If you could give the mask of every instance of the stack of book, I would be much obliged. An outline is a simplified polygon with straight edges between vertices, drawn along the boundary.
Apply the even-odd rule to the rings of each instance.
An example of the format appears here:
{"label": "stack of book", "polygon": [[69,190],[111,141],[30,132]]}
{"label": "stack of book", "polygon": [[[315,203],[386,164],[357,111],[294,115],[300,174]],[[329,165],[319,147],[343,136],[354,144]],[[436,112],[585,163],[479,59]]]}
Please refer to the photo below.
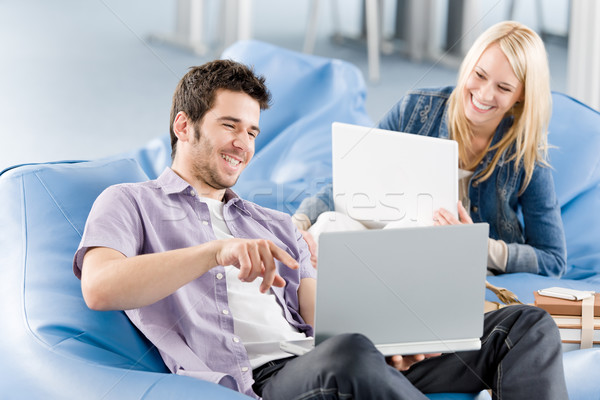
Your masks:
{"label": "stack of book", "polygon": [[[594,347],[600,347],[600,293],[595,293],[593,312],[587,315],[587,321],[582,321],[582,306],[583,300],[570,300],[540,295],[538,292],[534,292],[535,300],[534,305],[547,311],[552,317],[558,326],[563,344],[563,350],[566,351],[589,347],[590,343]],[[586,327],[594,330],[589,341],[582,343],[582,329]]]}

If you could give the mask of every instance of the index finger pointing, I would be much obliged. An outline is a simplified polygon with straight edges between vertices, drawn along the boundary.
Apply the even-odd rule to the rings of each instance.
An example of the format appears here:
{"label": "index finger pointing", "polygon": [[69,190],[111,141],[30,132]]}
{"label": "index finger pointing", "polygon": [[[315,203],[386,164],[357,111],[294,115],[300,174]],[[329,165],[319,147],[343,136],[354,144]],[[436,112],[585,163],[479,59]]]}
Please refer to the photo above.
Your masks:
{"label": "index finger pointing", "polygon": [[293,258],[285,251],[273,243],[269,241],[269,246],[272,254],[276,259],[280,261],[288,267],[292,269],[298,269],[299,265],[297,261]]}

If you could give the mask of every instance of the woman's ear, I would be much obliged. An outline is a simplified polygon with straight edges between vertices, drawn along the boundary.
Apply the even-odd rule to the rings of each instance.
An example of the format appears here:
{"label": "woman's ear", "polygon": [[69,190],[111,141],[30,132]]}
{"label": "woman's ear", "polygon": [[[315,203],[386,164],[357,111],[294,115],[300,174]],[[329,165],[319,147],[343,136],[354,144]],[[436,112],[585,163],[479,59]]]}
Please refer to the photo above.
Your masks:
{"label": "woman's ear", "polygon": [[524,101],[524,92],[522,91],[520,95],[518,101],[517,99],[517,103],[523,103]]}
{"label": "woman's ear", "polygon": [[522,94],[517,101],[513,104],[513,108],[515,108],[521,106],[522,106],[524,100],[524,96]]}
{"label": "woman's ear", "polygon": [[184,142],[189,141],[192,134],[192,125],[190,120],[185,112],[181,111],[176,114],[173,124],[173,132],[177,137],[179,141]]}

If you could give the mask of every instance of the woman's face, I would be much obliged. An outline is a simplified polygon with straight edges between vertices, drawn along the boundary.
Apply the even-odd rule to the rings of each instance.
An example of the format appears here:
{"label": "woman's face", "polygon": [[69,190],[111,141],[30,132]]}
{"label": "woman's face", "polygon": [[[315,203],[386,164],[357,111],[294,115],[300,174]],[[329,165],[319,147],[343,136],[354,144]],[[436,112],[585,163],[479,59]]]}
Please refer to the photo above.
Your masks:
{"label": "woman's face", "polygon": [[516,102],[521,100],[523,91],[522,84],[516,77],[508,60],[498,45],[494,44],[484,51],[468,78],[464,89],[463,98],[465,113],[475,133],[493,134],[506,113],[511,109]]}

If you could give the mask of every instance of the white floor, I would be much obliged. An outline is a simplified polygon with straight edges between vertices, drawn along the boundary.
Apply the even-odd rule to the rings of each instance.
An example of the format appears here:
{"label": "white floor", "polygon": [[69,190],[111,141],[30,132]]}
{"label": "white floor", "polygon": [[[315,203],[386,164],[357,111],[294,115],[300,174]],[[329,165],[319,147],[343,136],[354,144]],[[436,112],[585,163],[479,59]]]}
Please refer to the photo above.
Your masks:
{"label": "white floor", "polygon": [[[170,101],[176,83],[189,66],[200,64],[216,56],[212,53],[201,57],[173,47],[147,42],[148,34],[174,31],[175,8],[173,0],[157,0],[150,2],[142,0],[0,0],[0,170],[15,164],[70,159],[93,159],[131,149],[168,132]],[[381,82],[368,85],[367,111],[373,120],[378,120],[409,88],[454,84],[457,70],[430,62],[412,63],[398,54],[382,56]],[[283,7],[280,3],[270,17],[265,11],[255,23],[255,38],[298,51],[302,49],[304,31],[296,29],[286,33],[281,30],[282,22],[272,20]],[[349,60],[367,74],[366,48],[359,46],[336,45],[321,32],[315,54]],[[566,49],[564,45],[549,43],[548,50],[550,58],[553,90],[565,91]],[[303,25],[307,15],[298,15],[295,24]]]}

